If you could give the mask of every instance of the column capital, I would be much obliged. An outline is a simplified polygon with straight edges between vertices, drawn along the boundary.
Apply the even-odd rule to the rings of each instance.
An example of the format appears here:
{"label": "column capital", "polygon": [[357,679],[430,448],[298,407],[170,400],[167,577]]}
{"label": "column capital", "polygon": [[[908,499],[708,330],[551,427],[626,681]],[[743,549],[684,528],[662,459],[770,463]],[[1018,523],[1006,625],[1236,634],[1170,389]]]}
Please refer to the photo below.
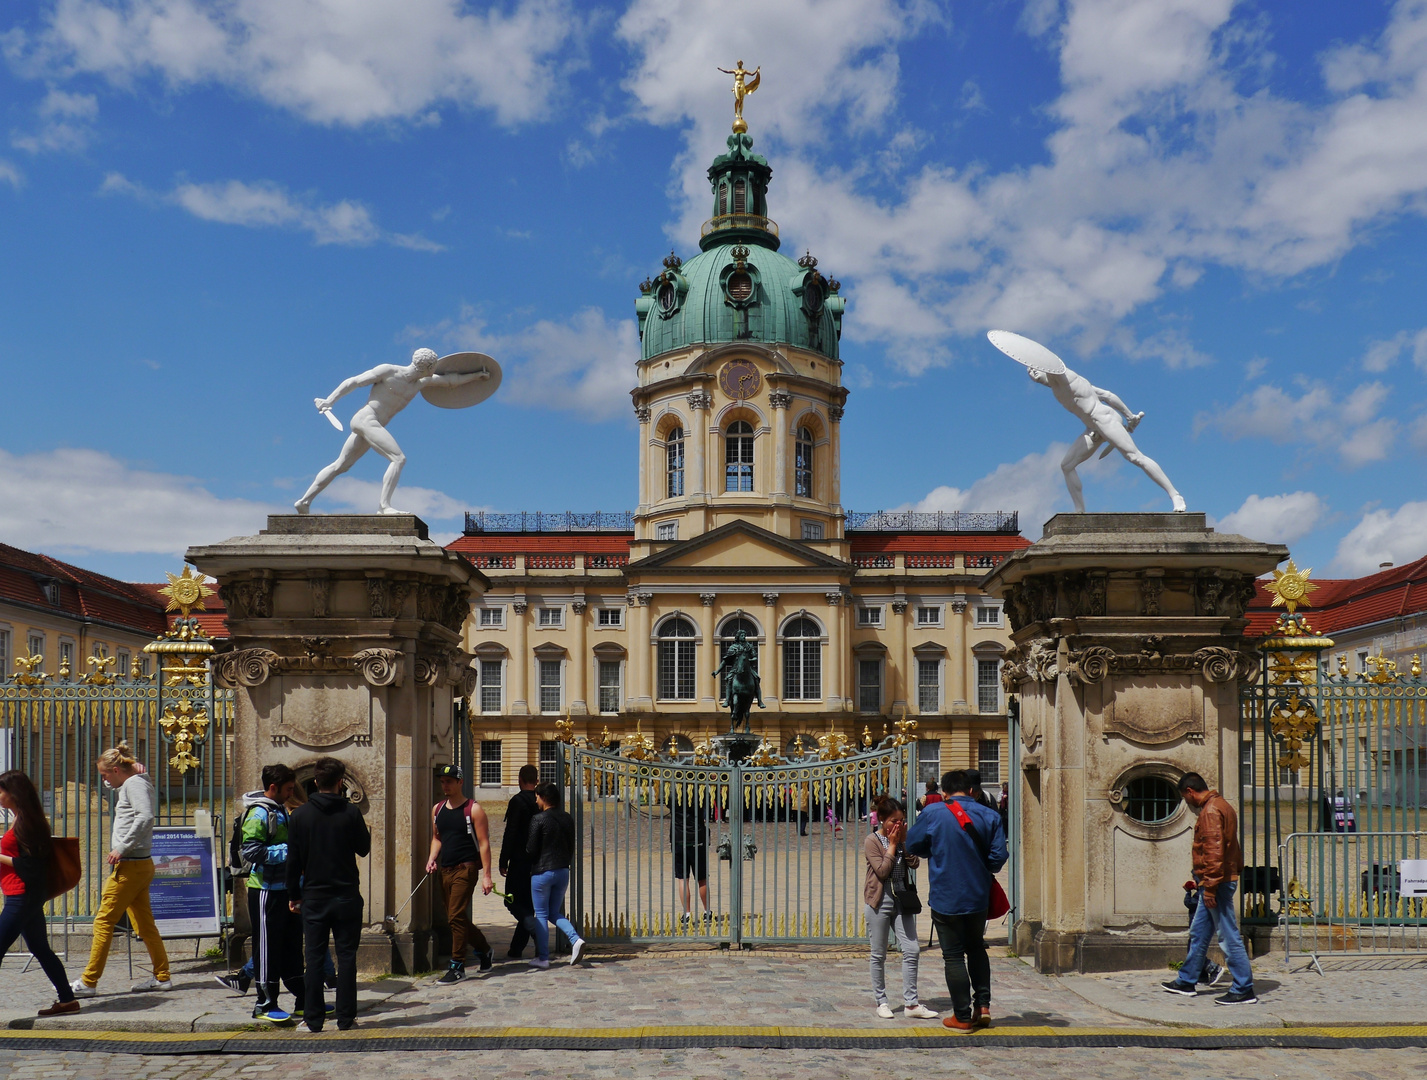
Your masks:
{"label": "column capital", "polygon": [[577,615],[583,615],[586,611],[588,606],[586,601],[576,601],[571,604],[572,612]]}
{"label": "column capital", "polygon": [[647,424],[650,420],[653,412],[649,406],[637,406],[635,409],[636,417],[641,424]]}
{"label": "column capital", "polygon": [[891,606],[894,614],[899,615],[905,614],[909,602],[905,599],[894,599]]}
{"label": "column capital", "polygon": [[953,613],[959,616],[963,614],[967,607],[967,600],[963,597],[957,597],[952,600],[951,605]]}
{"label": "column capital", "polygon": [[717,599],[717,594],[711,592],[699,593],[700,601],[704,607],[712,607]]}
{"label": "column capital", "polygon": [[653,596],[652,592],[630,592],[626,598],[627,606],[648,606],[652,600]]}
{"label": "column capital", "polygon": [[528,608],[528,601],[526,597],[522,596],[514,598],[511,604],[512,610],[514,614],[523,616],[526,612]]}
{"label": "column capital", "polygon": [[689,408],[695,410],[712,408],[712,396],[709,392],[700,390],[689,393],[686,398]]}
{"label": "column capital", "polygon": [[834,405],[829,407],[828,414],[830,421],[835,422],[840,422],[844,415],[844,408],[841,406]]}
{"label": "column capital", "polygon": [[792,397],[791,393],[781,390],[775,390],[770,393],[769,398],[770,405],[775,409],[788,409],[791,405],[792,401]]}
{"label": "column capital", "polygon": [[824,594],[828,604],[832,606],[838,606],[842,603],[843,595],[840,591],[831,591]]}
{"label": "column capital", "polygon": [[776,592],[766,592],[762,594],[765,605],[769,607],[776,605],[780,594]]}

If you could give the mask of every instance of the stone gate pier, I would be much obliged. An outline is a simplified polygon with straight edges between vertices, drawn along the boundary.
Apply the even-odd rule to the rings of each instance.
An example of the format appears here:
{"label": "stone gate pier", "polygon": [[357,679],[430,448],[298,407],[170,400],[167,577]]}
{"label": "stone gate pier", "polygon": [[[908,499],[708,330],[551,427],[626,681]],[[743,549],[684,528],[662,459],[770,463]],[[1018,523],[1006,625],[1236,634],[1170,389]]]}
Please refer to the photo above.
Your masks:
{"label": "stone gate pier", "polygon": [[1239,755],[1239,683],[1254,674],[1258,660],[1243,640],[1245,608],[1254,594],[1253,580],[1289,557],[1286,547],[1213,532],[1203,514],[1183,513],[1058,514],[1046,524],[1042,540],[1008,557],[981,583],[984,590],[1003,597],[1013,631],[1002,679],[1020,701],[1020,786],[1022,905],[1012,937],[1019,955],[1034,956],[1038,971],[1056,973],[1159,967],[1184,955],[1187,937],[1182,885],[1189,875],[1193,817],[1174,789],[1179,775],[1193,769],[1223,791],[1236,792]]}
{"label": "stone gate pier", "polygon": [[[468,562],[429,539],[426,525],[413,515],[277,515],[260,534],[188,549],[187,560],[219,582],[233,647],[215,658],[216,680],[237,690],[233,753],[235,793],[257,789],[262,765],[282,762],[306,782],[318,757],[340,758],[349,767],[348,797],[362,809],[372,834],[372,854],[364,863],[365,926],[357,963],[364,972],[413,972],[434,967],[431,889],[412,899],[393,928],[384,926],[423,878],[433,797],[432,765],[454,759],[453,702],[475,686],[470,656],[459,648],[471,601],[489,584]],[[241,887],[234,903],[241,926],[247,915]]]}

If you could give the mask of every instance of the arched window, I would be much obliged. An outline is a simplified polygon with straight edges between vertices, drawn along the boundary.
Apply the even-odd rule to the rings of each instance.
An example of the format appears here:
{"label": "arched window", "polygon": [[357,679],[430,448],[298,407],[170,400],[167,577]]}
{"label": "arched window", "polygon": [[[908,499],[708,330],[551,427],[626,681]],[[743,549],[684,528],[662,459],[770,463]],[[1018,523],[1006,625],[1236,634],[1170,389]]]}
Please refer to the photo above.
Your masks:
{"label": "arched window", "polygon": [[754,439],[752,426],[747,421],[736,421],[729,425],[726,434],[726,490],[732,492],[750,492],[754,490],[753,483]]}
{"label": "arched window", "polygon": [[695,696],[695,629],[687,619],[676,617],[665,622],[658,632],[658,698],[665,700],[693,700]]}
{"label": "arched window", "polygon": [[821,629],[810,619],[802,617],[793,620],[784,631],[784,677],[783,700],[817,700],[821,698]]}
{"label": "arched window", "polygon": [[682,427],[676,427],[669,432],[666,438],[667,462],[667,497],[683,496],[685,490],[684,485],[685,444],[684,433]]}
{"label": "arched window", "polygon": [[795,495],[813,498],[813,463],[814,441],[812,431],[806,427],[800,427],[797,431],[795,446]]}
{"label": "arched window", "polygon": [[816,758],[820,748],[817,736],[809,733],[799,733],[788,739],[785,745],[783,756],[790,761],[795,761]]}
{"label": "arched window", "polygon": [[[721,663],[727,653],[729,647],[736,639],[737,631],[743,630],[749,642],[756,645],[759,632],[755,624],[750,620],[741,616],[736,616],[727,620],[720,629],[719,644],[719,659]],[[728,676],[725,672],[720,678],[719,696],[722,701],[726,696]],[[758,671],[757,653],[755,652],[754,668]]]}
{"label": "arched window", "polygon": [[727,184],[720,184],[718,190],[718,201],[716,214],[721,217],[727,214],[728,210],[728,189]]}
{"label": "arched window", "polygon": [[745,214],[747,210],[746,185],[744,180],[740,179],[734,182],[733,201],[733,214]]}

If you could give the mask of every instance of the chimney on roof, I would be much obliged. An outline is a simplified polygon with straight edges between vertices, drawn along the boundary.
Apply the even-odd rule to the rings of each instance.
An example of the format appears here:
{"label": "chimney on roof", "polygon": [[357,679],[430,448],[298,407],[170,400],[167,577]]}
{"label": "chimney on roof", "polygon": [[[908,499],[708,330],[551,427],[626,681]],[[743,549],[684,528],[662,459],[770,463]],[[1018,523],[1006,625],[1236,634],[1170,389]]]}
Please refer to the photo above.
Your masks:
{"label": "chimney on roof", "polygon": [[1379,564],[1379,569],[1383,569],[1392,568],[1394,565],[1394,563],[1390,561],[1386,561]]}

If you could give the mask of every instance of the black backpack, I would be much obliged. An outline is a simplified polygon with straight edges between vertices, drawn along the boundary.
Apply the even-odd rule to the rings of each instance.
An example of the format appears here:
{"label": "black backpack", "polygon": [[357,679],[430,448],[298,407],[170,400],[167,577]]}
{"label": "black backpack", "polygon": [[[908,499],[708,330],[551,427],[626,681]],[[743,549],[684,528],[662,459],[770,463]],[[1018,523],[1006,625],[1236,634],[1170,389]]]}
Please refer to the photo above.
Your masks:
{"label": "black backpack", "polygon": [[235,816],[230,836],[229,851],[229,869],[235,875],[240,874],[246,877],[252,870],[252,865],[245,860],[242,853],[243,840],[242,832],[248,811],[249,807]]}

